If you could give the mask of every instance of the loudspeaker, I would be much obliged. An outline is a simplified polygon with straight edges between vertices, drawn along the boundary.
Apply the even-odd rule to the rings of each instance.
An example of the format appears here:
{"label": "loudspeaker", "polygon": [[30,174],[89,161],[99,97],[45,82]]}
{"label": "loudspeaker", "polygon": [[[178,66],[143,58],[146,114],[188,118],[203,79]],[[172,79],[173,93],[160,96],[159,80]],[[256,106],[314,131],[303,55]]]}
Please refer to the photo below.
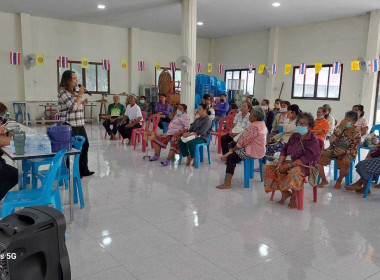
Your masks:
{"label": "loudspeaker", "polygon": [[45,206],[37,206],[33,207],[26,207],[6,217],[0,221],[0,280],[67,280],[71,279],[70,265],[69,258],[65,242],[65,237],[66,223],[64,215],[59,211],[51,207]]}

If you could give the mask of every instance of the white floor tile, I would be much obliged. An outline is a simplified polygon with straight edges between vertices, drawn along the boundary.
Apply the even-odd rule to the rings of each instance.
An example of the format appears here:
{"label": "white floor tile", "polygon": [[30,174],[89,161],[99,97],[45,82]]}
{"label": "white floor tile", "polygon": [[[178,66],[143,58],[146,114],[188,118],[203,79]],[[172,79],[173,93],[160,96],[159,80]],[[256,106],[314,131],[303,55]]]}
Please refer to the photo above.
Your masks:
{"label": "white floor tile", "polygon": [[80,278],[77,280],[106,280],[104,279],[111,280],[133,280],[137,279],[122,266],[120,266],[115,268],[109,269],[104,271]]}

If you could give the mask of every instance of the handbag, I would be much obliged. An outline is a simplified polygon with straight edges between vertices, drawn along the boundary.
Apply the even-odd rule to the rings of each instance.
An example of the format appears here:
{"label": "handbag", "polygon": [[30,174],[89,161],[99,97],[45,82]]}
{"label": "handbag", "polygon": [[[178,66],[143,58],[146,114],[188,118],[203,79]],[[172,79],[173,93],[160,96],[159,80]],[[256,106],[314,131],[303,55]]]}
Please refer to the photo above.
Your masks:
{"label": "handbag", "polygon": [[238,122],[234,127],[231,132],[234,133],[240,133],[244,131],[245,130],[242,126],[240,122]]}
{"label": "handbag", "polygon": [[195,139],[197,137],[194,135],[190,135],[192,136],[185,137],[181,137],[182,142],[185,143],[189,142],[190,141]]}

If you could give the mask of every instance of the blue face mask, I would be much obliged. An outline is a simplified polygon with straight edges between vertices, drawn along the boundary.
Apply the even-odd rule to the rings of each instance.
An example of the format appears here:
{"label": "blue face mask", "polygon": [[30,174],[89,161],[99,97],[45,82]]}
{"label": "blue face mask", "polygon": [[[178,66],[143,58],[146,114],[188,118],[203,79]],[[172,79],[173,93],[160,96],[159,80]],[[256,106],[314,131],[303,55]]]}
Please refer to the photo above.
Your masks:
{"label": "blue face mask", "polygon": [[307,134],[308,130],[308,128],[306,127],[301,126],[297,126],[296,129],[296,130],[300,135],[304,135]]}
{"label": "blue face mask", "polygon": [[184,113],[183,112],[179,110],[177,110],[177,115],[180,116]]}
{"label": "blue face mask", "polygon": [[145,102],[145,100],[140,100],[140,104],[144,104]]}
{"label": "blue face mask", "polygon": [[352,125],[352,123],[351,122],[347,122],[345,126],[346,128],[350,128]]}

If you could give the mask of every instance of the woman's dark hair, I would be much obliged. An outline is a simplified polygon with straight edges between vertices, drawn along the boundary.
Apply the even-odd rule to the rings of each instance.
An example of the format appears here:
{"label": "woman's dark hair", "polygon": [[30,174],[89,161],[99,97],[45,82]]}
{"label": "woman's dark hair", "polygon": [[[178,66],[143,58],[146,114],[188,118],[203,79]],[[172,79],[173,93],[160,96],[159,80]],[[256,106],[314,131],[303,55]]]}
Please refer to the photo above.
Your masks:
{"label": "woman's dark hair", "polygon": [[259,101],[255,98],[253,98],[252,101],[252,106],[256,106],[260,105]]}
{"label": "woman's dark hair", "polygon": [[282,106],[283,104],[287,105],[288,109],[291,105],[289,101],[282,101],[281,104]]}
{"label": "woman's dark hair", "polygon": [[291,111],[296,113],[296,115],[298,115],[302,112],[297,104],[293,104],[289,106],[288,107],[288,111]]}
{"label": "woman's dark hair", "polygon": [[322,106],[323,107],[318,107],[318,111],[320,109],[322,109],[323,113],[326,114],[327,110],[326,108]]}
{"label": "woman's dark hair", "polygon": [[252,106],[249,102],[245,101],[241,104],[246,103],[248,107],[248,111],[250,111],[252,108]]}
{"label": "woman's dark hair", "polygon": [[[281,105],[283,101],[281,100],[283,99],[279,99],[279,98],[275,100],[275,103],[280,102]],[[269,103],[268,102],[268,104],[269,104]]]}
{"label": "woman's dark hair", "polygon": [[183,107],[184,111],[187,112],[187,105],[185,104],[178,104]]}
{"label": "woman's dark hair", "polygon": [[353,108],[355,108],[355,107],[361,111],[362,112],[359,116],[359,117],[363,117],[364,115],[364,106],[359,104],[360,105],[354,105]]}
{"label": "woman's dark hair", "polygon": [[210,99],[210,95],[208,94],[204,94],[203,97],[204,100],[206,100]]}
{"label": "woman's dark hair", "polygon": [[211,112],[210,112],[208,107],[207,104],[199,104],[199,107],[203,107],[201,108],[206,111],[208,115],[211,115]]}
{"label": "woman's dark hair", "polygon": [[357,112],[353,111],[349,111],[345,113],[345,118],[348,118],[354,120],[352,121],[357,121],[359,117],[358,116]]}
{"label": "woman's dark hair", "polygon": [[167,97],[166,94],[162,93],[158,95],[160,96],[159,97],[163,96],[164,97],[166,98]]}
{"label": "woman's dark hair", "polygon": [[144,96],[140,96],[140,98],[144,98],[142,99],[146,100],[146,97]]}
{"label": "woman's dark hair", "polygon": [[61,88],[65,88],[67,89],[68,84],[72,79],[72,74],[76,73],[75,72],[70,70],[66,70],[62,75],[60,85]]}
{"label": "woman's dark hair", "polygon": [[315,128],[315,123],[314,118],[312,114],[307,112],[301,112],[298,116],[296,124],[298,125],[299,120],[304,118],[307,119],[309,127],[313,128],[314,126]]}
{"label": "woman's dark hair", "polygon": [[268,105],[270,105],[270,103],[268,99],[263,99],[262,101],[266,103]]}

